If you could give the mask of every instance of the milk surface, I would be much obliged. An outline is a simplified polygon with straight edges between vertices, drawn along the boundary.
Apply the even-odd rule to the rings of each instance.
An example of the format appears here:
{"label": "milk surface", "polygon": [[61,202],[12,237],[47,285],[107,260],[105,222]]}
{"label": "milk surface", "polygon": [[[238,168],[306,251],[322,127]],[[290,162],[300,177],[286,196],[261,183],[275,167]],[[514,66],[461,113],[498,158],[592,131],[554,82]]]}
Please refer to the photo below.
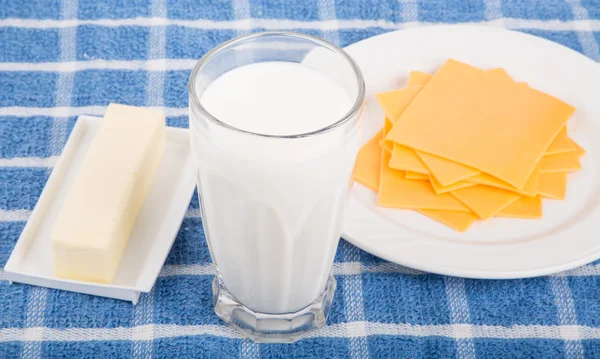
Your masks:
{"label": "milk surface", "polygon": [[[321,294],[328,278],[341,231],[341,218],[357,151],[360,127],[354,121],[319,135],[289,139],[271,138],[241,133],[206,121],[196,121],[191,117],[189,126],[194,133],[193,145],[198,164],[198,184],[203,210],[203,221],[213,258],[226,287],[241,303],[256,311],[266,313],[284,313],[297,311],[307,306]],[[255,133],[274,135],[294,135],[320,130],[338,121],[352,108],[353,100],[345,88],[320,72],[299,64],[283,62],[263,62],[236,68],[215,79],[206,89],[200,99],[202,106],[217,119],[231,126]]]}

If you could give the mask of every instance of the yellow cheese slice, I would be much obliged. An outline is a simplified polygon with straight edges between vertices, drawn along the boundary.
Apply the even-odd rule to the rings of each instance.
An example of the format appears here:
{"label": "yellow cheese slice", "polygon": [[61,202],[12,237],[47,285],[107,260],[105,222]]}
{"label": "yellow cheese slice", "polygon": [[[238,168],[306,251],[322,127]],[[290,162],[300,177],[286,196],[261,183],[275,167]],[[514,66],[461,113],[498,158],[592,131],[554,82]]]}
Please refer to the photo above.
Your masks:
{"label": "yellow cheese slice", "polygon": [[[400,147],[392,157],[390,164],[391,167],[399,170],[412,171],[423,174],[429,174],[430,170],[425,162],[422,161],[423,157],[429,160],[429,166],[434,169],[439,176],[438,181],[445,186],[449,186],[463,179],[481,173],[479,172],[454,162],[435,156],[424,154],[418,154],[410,148],[404,147]],[[411,101],[420,91],[422,87],[415,87],[414,91],[400,96],[394,92],[382,93],[378,98],[379,103],[389,115],[396,116],[400,116],[405,109],[409,106]],[[416,71],[411,71],[408,81],[409,86],[425,85],[432,76],[428,74]],[[389,150],[392,142],[384,140],[383,146]],[[425,163],[425,167],[421,166]]]}
{"label": "yellow cheese slice", "polygon": [[382,159],[381,166],[379,192],[379,205],[385,207],[415,209],[432,209],[469,212],[467,208],[449,194],[437,195],[428,181],[417,181],[405,179],[403,172],[390,168],[387,164],[391,156],[385,150],[381,150]]}
{"label": "yellow cheese slice", "polygon": [[448,60],[421,91],[395,124],[386,139],[411,148],[445,158],[487,173],[519,188],[523,188],[540,158],[574,111],[573,107],[547,94],[492,76],[485,76],[485,72],[454,60]]}
{"label": "yellow cheese slice", "polygon": [[429,181],[429,175],[410,171],[406,171],[405,176],[407,179],[416,180],[425,180]]}
{"label": "yellow cheese slice", "polygon": [[421,88],[420,86],[417,87],[407,87],[392,91],[376,94],[375,96],[379,104],[384,111],[387,118],[394,124],[400,116],[415,97],[420,92]]}
{"label": "yellow cheese slice", "polygon": [[520,198],[520,195],[510,191],[487,186],[478,185],[477,186],[461,189],[450,192],[451,194],[467,207],[480,218],[486,219],[494,216],[510,204]]}
{"label": "yellow cheese slice", "polygon": [[[417,151],[413,151],[419,158],[433,176],[438,180],[438,184],[448,187],[464,179],[474,176],[479,175],[481,172],[474,169],[446,159]],[[563,132],[554,139],[546,153],[556,154],[576,149],[572,142]],[[414,71],[410,73],[408,81],[409,85],[425,85],[430,80],[432,76],[418,71]],[[499,68],[486,71],[502,81],[513,81],[504,69]],[[404,160],[414,165],[414,156],[406,150],[404,152]],[[537,188],[529,188],[524,191],[529,195],[535,196]],[[394,161],[394,168],[406,170],[407,169],[402,167],[402,162]],[[521,86],[529,87],[524,82]],[[406,104],[399,105],[406,108]]]}
{"label": "yellow cheese slice", "polygon": [[574,143],[576,147],[575,153],[576,152],[579,158],[583,156],[586,152],[580,145],[575,142]]}
{"label": "yellow cheese slice", "polygon": [[361,148],[357,156],[354,175],[355,180],[369,188],[378,192],[379,184],[381,153],[381,148],[379,145],[379,141],[383,135],[383,130],[378,133]]}
{"label": "yellow cheese slice", "polygon": [[553,155],[545,156],[540,160],[540,173],[563,172],[571,172],[579,170],[582,168],[581,164],[579,160],[579,156],[577,152],[573,151]]}
{"label": "yellow cheese slice", "polygon": [[542,201],[540,197],[531,197],[523,196],[511,204],[510,204],[502,210],[495,216],[499,217],[526,218],[542,218]]}
{"label": "yellow cheese slice", "polygon": [[393,151],[393,146],[394,146],[393,142],[389,141],[386,141],[384,138],[391,129],[393,125],[392,123],[386,115],[386,117],[384,123],[384,136],[380,139],[380,144],[384,149],[390,153]]}
{"label": "yellow cheese slice", "polygon": [[440,157],[416,151],[416,153],[425,166],[428,168],[433,177],[437,179],[442,186],[450,186],[463,180],[481,173],[481,172],[474,169]]}
{"label": "yellow cheese slice", "polygon": [[[467,166],[436,156],[416,151],[416,153],[431,173],[437,180],[440,185],[450,188],[455,184],[464,179],[480,174],[481,172]],[[504,69],[498,68],[487,71],[490,74],[506,81],[513,81]],[[432,76],[427,77],[420,74],[422,73],[415,73],[416,81],[424,85],[430,80]],[[464,185],[462,186],[458,186],[458,188],[469,187]],[[411,77],[414,75],[411,72]],[[409,76],[409,83],[411,79]]]}
{"label": "yellow cheese slice", "polygon": [[449,227],[461,232],[465,231],[477,220],[477,216],[471,213],[467,212],[448,211],[432,210],[417,210],[418,212]]}
{"label": "yellow cheese slice", "polygon": [[515,192],[523,195],[532,197],[537,195],[538,191],[539,170],[539,166],[536,166],[525,186],[521,189],[517,189],[513,186],[488,174],[483,173],[479,175],[466,179],[466,181],[474,183],[507,190]]}
{"label": "yellow cheese slice", "polygon": [[[493,76],[497,78],[498,79],[505,81],[513,81],[512,79],[508,74],[503,68],[496,68],[485,71],[487,74],[487,76]],[[523,84],[521,85],[528,86],[528,85],[524,83],[520,83]]]}
{"label": "yellow cheese slice", "polygon": [[422,86],[424,85],[431,79],[432,75],[423,72],[417,71],[411,71],[408,79],[407,86]]}
{"label": "yellow cheese slice", "polygon": [[567,174],[563,172],[556,172],[554,173],[542,173],[539,177],[539,181],[538,194],[544,197],[561,200],[565,198],[566,192]]}
{"label": "yellow cheese slice", "polygon": [[[490,185],[496,187],[515,191],[528,196],[535,196],[537,192],[537,183],[532,180],[536,177],[531,177],[523,188],[519,190],[503,181],[482,173],[466,166],[435,156],[419,152],[415,152],[428,169],[433,176],[437,178],[440,184],[444,183],[448,186],[463,180],[470,180],[474,183]],[[541,161],[540,172],[554,172],[575,171],[581,169],[581,165],[575,155],[576,144],[561,132],[550,147]],[[564,156],[547,155],[550,153],[563,154]]]}
{"label": "yellow cheese slice", "polygon": [[568,136],[564,131],[560,131],[546,151],[544,156],[558,154],[568,152],[575,151],[577,147],[574,142]]}
{"label": "yellow cheese slice", "polygon": [[395,144],[393,150],[389,164],[390,167],[394,169],[401,170],[410,171],[422,174],[429,175],[430,173],[429,171],[413,150],[407,147]]}
{"label": "yellow cheese slice", "polygon": [[464,181],[460,181],[452,184],[448,186],[443,186],[439,183],[435,177],[431,176],[430,175],[430,180],[431,184],[434,189],[434,191],[438,194],[446,193],[451,191],[463,188],[471,187],[476,185],[475,183]]}

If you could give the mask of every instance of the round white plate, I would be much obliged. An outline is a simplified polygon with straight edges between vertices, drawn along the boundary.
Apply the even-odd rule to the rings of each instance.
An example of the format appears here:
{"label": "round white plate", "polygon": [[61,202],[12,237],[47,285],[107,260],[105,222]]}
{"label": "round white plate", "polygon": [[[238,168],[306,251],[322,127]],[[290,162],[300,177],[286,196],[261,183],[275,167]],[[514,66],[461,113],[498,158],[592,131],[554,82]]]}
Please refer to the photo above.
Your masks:
{"label": "round white plate", "polygon": [[377,206],[375,193],[359,184],[354,184],[343,227],[343,238],[362,249],[387,260],[412,268],[447,275],[476,278],[517,278],[537,276],[563,271],[600,258],[600,184],[598,163],[600,152],[597,142],[600,137],[600,65],[574,51],[555,43],[526,34],[497,28],[452,25],[417,28],[388,33],[370,38],[347,47],[346,51],[356,60],[363,72],[367,87],[367,94],[365,143],[382,127],[384,115],[374,99],[374,94],[405,86],[409,72],[415,69],[433,74],[446,59],[451,58],[485,69],[502,67],[517,81],[525,81],[532,87],[556,96],[576,107],[576,113],[568,122],[569,134],[588,151],[582,159],[583,170],[569,176],[566,201],[543,200],[543,219],[535,220],[507,219],[496,218],[476,223],[465,233],[457,232],[413,211],[381,208]]}

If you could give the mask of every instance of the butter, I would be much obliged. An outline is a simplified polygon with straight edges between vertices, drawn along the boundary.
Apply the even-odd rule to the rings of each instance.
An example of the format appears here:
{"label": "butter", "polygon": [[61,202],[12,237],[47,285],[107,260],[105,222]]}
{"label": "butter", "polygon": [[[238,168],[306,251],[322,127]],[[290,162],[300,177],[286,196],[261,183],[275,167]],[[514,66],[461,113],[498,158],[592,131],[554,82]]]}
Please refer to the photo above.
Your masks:
{"label": "butter", "polygon": [[99,129],[85,157],[84,161],[51,233],[54,267],[54,272],[57,277],[68,279],[106,283],[111,283],[116,273],[129,237],[156,173],[165,149],[166,135],[165,118],[163,113],[159,111],[116,104],[110,104]]}

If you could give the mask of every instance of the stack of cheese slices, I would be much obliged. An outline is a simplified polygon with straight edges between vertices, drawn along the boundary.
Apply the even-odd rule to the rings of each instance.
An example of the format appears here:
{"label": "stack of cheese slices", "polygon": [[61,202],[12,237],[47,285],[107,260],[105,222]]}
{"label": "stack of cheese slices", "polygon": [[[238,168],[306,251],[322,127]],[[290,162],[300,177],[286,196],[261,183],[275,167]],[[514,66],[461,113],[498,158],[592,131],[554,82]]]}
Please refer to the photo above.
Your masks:
{"label": "stack of cheese slices", "polygon": [[568,104],[552,96],[531,88],[525,83],[517,83],[502,69],[482,70],[451,59],[444,63],[434,75],[411,71],[407,87],[376,95],[386,115],[384,128],[362,147],[358,156],[354,179],[378,193],[378,205],[386,207],[412,209],[459,231],[465,231],[478,219],[483,220],[494,217],[537,218],[542,217],[542,198],[565,199],[567,173],[581,169],[579,158],[586,152],[568,136],[566,124],[575,109]]}

